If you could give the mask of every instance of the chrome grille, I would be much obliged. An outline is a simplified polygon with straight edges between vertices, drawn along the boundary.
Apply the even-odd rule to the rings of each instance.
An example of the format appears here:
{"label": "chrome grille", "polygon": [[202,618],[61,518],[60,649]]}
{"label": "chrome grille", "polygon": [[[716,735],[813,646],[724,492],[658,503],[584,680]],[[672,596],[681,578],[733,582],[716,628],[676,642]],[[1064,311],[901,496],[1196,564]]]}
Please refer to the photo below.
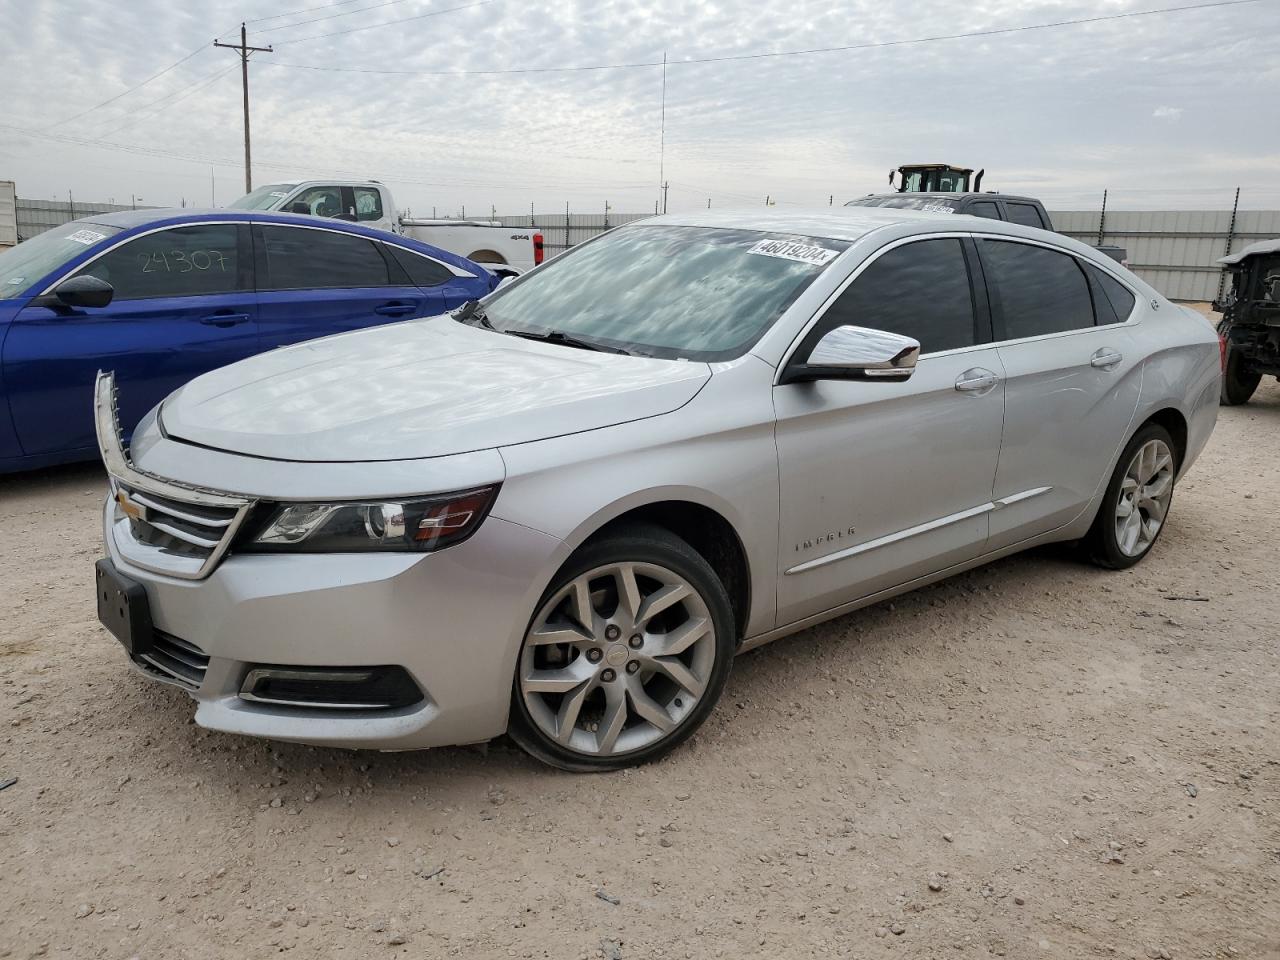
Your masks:
{"label": "chrome grille", "polygon": [[117,545],[129,561],[144,568],[181,577],[195,578],[207,575],[227,548],[245,512],[243,507],[215,506],[193,503],[175,496],[157,493],[144,485],[113,478],[111,491],[115,502],[113,526]]}
{"label": "chrome grille", "polygon": [[196,644],[156,629],[153,636],[153,644],[150,650],[136,658],[143,669],[160,679],[193,691],[198,689],[203,681],[210,659]]}
{"label": "chrome grille", "polygon": [[199,579],[209,575],[229,547],[238,528],[254,504],[253,498],[200,488],[159,477],[135,467],[124,447],[119,426],[114,374],[99,372],[95,385],[95,422],[100,451],[111,480],[109,510],[106,518],[109,536],[122,556],[132,566],[183,579]]}

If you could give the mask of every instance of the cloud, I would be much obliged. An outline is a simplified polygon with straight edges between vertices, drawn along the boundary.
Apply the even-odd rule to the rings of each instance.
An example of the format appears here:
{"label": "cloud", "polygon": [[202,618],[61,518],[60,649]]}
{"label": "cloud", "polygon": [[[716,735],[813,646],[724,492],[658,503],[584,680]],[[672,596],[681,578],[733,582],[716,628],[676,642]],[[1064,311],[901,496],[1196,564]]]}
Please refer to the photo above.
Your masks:
{"label": "cloud", "polygon": [[1171,122],[1175,122],[1179,120],[1184,112],[1182,108],[1162,105],[1155,108],[1152,114],[1154,118]]}
{"label": "cloud", "polygon": [[[1094,204],[1223,207],[1238,182],[1244,204],[1280,206],[1280,187],[1271,183],[1280,145],[1280,127],[1258,124],[1249,99],[1227,96],[1229,90],[1280,88],[1280,63],[1268,48],[1280,29],[1280,4],[1249,5],[948,41],[718,63],[687,63],[689,59],[895,41],[937,33],[928,24],[954,23],[955,5],[923,0],[909,8],[876,0],[793,0],[780,6],[742,0],[502,0],[408,21],[427,12],[467,6],[468,0],[406,0],[381,7],[336,5],[286,18],[279,8],[317,4],[240,0],[188,9],[169,0],[0,1],[0,61],[5,64],[5,123],[39,133],[196,52],[173,71],[53,132],[92,144],[52,140],[0,126],[0,179],[15,179],[21,196],[108,199],[140,194],[155,202],[225,203],[243,192],[240,77],[235,55],[210,45],[218,28],[237,39],[239,18],[247,18],[251,45],[275,44],[250,62],[255,185],[312,177],[373,177],[390,183],[400,205],[418,212],[652,210],[665,176],[673,209],[762,203],[769,194],[780,206],[835,202],[883,189],[887,171],[903,163],[941,160],[986,169],[984,187],[1037,194],[1057,210]],[[959,30],[981,31],[1143,8],[1140,0],[984,0],[968,9]],[[662,70],[657,66],[464,77],[371,73],[651,64],[667,54],[665,137],[661,127]],[[1231,183],[1214,162],[1214,143],[1233,141]],[[1163,109],[1198,117],[1193,141]],[[1190,193],[1160,194],[1149,170]],[[1169,124],[1154,136],[1145,105]],[[1243,126],[1255,132],[1247,141],[1230,137]],[[312,41],[302,37],[371,27]]]}

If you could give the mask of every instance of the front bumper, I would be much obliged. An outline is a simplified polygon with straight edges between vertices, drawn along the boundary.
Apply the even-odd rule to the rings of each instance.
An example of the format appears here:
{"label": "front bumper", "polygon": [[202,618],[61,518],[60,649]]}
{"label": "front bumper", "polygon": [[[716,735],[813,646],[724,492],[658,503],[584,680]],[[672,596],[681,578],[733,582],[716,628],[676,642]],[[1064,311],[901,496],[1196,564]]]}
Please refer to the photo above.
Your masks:
{"label": "front bumper", "polygon": [[[210,659],[191,696],[197,701],[196,722],[207,729],[320,745],[398,750],[485,741],[506,729],[513,672],[520,642],[549,570],[554,570],[563,544],[555,538],[491,516],[468,541],[432,554],[230,554],[203,580],[173,578],[133,565],[120,550],[113,533],[117,505],[108,499],[103,519],[107,556],[120,573],[144,586],[155,630],[194,645]],[[248,672],[262,663],[279,666],[356,667],[394,664],[404,667],[424,693],[424,699],[413,707],[381,711],[340,711],[268,705],[241,698],[240,691]]]}

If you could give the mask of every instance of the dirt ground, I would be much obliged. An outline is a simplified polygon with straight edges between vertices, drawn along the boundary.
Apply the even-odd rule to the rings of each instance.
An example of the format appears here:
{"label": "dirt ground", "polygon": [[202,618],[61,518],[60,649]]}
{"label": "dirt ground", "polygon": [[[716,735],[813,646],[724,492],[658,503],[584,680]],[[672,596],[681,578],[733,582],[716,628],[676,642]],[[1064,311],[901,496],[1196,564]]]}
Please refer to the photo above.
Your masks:
{"label": "dirt ground", "polygon": [[0,480],[0,780],[19,779],[0,793],[0,957],[255,958],[283,950],[302,957],[1122,957],[1280,957],[1280,566],[1280,391],[1270,379],[1250,406],[1224,410],[1212,443],[1176,494],[1171,522],[1151,558],[1127,573],[1102,573],[1052,549],[1013,558],[825,625],[738,659],[723,703],[693,741],[661,764],[617,775],[585,777],[550,772],[507,744],[410,754],[347,753],[208,734],[193,725],[188,697],[129,673],[118,645],[96,624],[90,577],[99,549],[100,470],[84,466]]}

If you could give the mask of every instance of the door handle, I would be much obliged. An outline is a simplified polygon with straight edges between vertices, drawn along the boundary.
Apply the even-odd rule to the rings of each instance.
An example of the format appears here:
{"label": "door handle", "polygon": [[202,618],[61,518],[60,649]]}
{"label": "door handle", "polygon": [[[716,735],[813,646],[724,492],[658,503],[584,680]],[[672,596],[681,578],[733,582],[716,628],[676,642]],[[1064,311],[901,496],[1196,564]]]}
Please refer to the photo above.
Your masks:
{"label": "door handle", "polygon": [[200,318],[199,322],[206,325],[210,325],[220,327],[230,327],[251,320],[250,315],[246,313],[217,313]]}
{"label": "door handle", "polygon": [[416,308],[414,304],[396,303],[387,303],[374,308],[376,314],[388,316],[402,316],[413,312]]}
{"label": "door handle", "polygon": [[1109,369],[1115,367],[1123,360],[1123,355],[1108,348],[1102,348],[1095,352],[1090,359],[1091,366],[1102,369]]}
{"label": "door handle", "polygon": [[962,392],[983,395],[995,387],[999,379],[994,372],[981,368],[973,368],[962,373],[955,383],[955,390]]}

